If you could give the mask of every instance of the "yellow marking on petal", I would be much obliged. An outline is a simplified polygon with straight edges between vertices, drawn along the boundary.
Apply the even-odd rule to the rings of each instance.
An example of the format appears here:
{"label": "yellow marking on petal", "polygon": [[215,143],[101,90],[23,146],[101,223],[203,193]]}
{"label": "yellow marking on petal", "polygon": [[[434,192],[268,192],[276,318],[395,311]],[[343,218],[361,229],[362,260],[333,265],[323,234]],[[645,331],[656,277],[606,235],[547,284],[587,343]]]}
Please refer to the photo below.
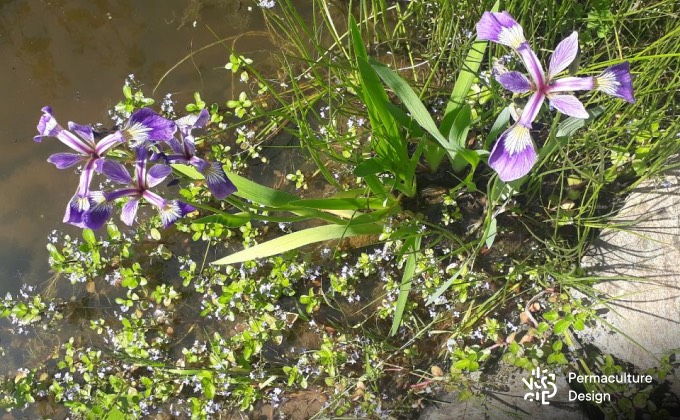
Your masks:
{"label": "yellow marking on petal", "polygon": [[504,148],[507,153],[511,155],[514,155],[523,151],[532,145],[532,142],[529,129],[519,124],[515,124],[508,132],[504,142]]}
{"label": "yellow marking on petal", "polygon": [[522,27],[518,24],[511,27],[503,27],[499,34],[498,38],[500,43],[507,45],[514,49],[518,49],[520,45],[526,41],[524,36]]}

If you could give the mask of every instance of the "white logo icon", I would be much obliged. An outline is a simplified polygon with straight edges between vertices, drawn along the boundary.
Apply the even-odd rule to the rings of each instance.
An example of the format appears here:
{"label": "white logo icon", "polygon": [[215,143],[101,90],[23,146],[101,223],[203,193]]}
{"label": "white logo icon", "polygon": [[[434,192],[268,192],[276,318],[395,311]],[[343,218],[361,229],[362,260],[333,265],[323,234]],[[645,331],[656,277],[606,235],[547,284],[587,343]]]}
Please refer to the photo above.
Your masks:
{"label": "white logo icon", "polygon": [[524,400],[536,401],[540,401],[542,405],[549,405],[548,399],[553,397],[557,393],[557,388],[555,384],[555,374],[553,373],[548,374],[547,369],[540,370],[538,367],[531,371],[532,375],[528,381],[524,378],[521,379],[530,391],[524,395]]}

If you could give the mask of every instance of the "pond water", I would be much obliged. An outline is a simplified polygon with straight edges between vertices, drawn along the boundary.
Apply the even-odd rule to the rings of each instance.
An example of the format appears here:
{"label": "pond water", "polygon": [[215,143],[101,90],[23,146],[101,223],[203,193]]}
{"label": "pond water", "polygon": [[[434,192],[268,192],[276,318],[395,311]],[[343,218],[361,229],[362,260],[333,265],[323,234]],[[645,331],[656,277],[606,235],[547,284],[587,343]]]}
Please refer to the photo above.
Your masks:
{"label": "pond water", "polygon": [[[58,0],[54,1],[0,1],[0,54],[2,58],[0,84],[4,96],[0,104],[0,140],[3,146],[0,162],[0,294],[16,293],[22,283],[41,284],[50,278],[45,239],[53,229],[60,229],[78,235],[79,231],[61,223],[65,206],[75,190],[78,177],[73,171],[57,169],[45,161],[50,154],[67,149],[51,137],[38,144],[32,141],[42,105],[52,105],[56,117],[64,126],[68,120],[83,124],[102,122],[106,126],[113,125],[107,113],[121,99],[124,80],[131,72],[143,84],[145,94],[150,97],[153,88],[166,72],[190,53],[195,52],[192,58],[183,62],[166,77],[153,96],[159,102],[168,92],[183,105],[191,100],[194,91],[201,91],[207,103],[222,102],[232,96],[231,73],[224,69],[230,47],[235,47],[239,53],[256,59],[267,55],[268,41],[261,31],[264,25],[259,9],[249,10],[246,4],[237,0],[115,0]],[[221,38],[226,40],[224,44],[197,51]]]}

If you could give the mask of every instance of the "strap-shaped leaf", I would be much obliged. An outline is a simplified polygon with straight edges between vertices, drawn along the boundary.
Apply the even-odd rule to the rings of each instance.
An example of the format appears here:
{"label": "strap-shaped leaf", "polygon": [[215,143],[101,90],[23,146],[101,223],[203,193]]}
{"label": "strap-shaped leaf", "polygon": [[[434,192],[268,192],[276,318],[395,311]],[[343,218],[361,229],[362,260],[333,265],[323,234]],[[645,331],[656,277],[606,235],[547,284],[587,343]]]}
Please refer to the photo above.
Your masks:
{"label": "strap-shaped leaf", "polygon": [[362,235],[377,234],[382,233],[382,228],[381,224],[373,223],[368,224],[348,225],[327,225],[306,229],[279,237],[243,250],[230,255],[213,262],[211,264],[222,265],[232,264],[264,258],[269,256],[276,255],[310,244],[324,241]]}
{"label": "strap-shaped leaf", "polygon": [[307,199],[290,202],[290,204],[298,207],[323,210],[361,210],[378,209],[383,208],[383,200],[372,198],[334,198],[319,199]]}
{"label": "strap-shaped leaf", "polygon": [[[389,88],[393,90],[408,110],[412,118],[439,143],[446,149],[449,142],[440,132],[430,114],[420,99],[404,79],[388,67],[381,63],[371,59],[370,63],[372,67],[378,75]],[[457,151],[454,145],[454,150]]]}

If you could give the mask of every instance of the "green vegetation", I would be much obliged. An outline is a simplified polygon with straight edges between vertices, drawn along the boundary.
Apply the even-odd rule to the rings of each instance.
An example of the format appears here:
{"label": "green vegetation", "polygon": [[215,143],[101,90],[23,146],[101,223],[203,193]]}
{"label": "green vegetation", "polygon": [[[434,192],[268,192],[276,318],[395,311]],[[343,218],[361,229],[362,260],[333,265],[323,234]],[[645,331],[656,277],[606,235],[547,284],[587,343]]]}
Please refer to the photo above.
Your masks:
{"label": "green vegetation", "polygon": [[[213,200],[200,173],[185,165],[173,165],[182,199],[199,210],[164,231],[157,215],[129,230],[116,219],[99,232],[84,230],[81,238],[55,232],[48,246],[56,277],[40,291],[25,286],[20,295],[0,300],[0,314],[27,349],[24,365],[0,382],[0,407],[34,416],[68,412],[79,418],[120,418],[160,412],[201,418],[271,407],[294,418],[299,403],[310,411],[299,418],[341,416],[411,418],[439,389],[455,390],[463,400],[481,392],[473,374],[500,362],[530,371],[539,365],[555,371],[614,372],[624,369],[609,355],[589,355],[577,345],[577,333],[598,322],[592,279],[579,264],[593,236],[607,225],[629,188],[669,167],[669,158],[679,152],[677,91],[680,87],[678,3],[670,0],[655,2],[529,2],[514,0],[501,3],[436,0],[401,2],[368,1],[335,3],[313,0],[314,14],[303,17],[290,0],[283,0],[263,11],[281,70],[278,77],[261,73],[257,63],[224,42],[226,68],[243,89],[223,104],[206,104],[196,92],[186,112],[210,111],[211,124],[196,141],[212,161],[219,161],[239,191],[222,202]],[[493,43],[475,42],[475,25],[484,11],[494,8],[511,12],[545,64],[548,50],[575,29],[580,34],[580,75],[594,75],[624,60],[630,61],[637,102],[633,106],[598,93],[580,95],[592,117],[584,120],[540,113],[531,133],[541,150],[538,162],[528,177],[505,185],[485,163],[488,151],[511,119],[508,104],[516,99],[490,77],[495,62],[510,51]],[[613,404],[594,407],[610,416],[629,415],[631,407],[663,418],[665,408],[651,397],[654,389],[609,389],[619,397]],[[153,102],[135,85],[126,85],[123,101],[114,110],[128,112]],[[652,374],[658,386],[673,369],[669,356]],[[72,296],[57,292],[56,284],[73,283]],[[520,69],[516,58],[507,56],[504,65]]]}

